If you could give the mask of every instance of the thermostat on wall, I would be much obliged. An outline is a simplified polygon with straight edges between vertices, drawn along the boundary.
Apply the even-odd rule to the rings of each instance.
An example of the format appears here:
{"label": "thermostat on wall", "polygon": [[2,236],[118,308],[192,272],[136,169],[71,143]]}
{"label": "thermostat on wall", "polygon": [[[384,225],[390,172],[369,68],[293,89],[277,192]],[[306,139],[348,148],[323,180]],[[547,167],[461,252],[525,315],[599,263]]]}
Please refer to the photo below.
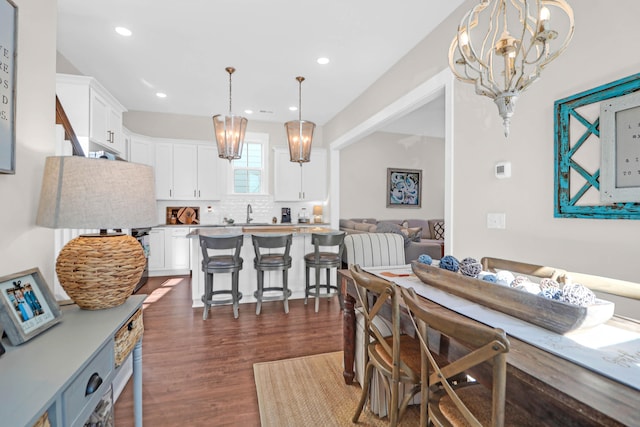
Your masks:
{"label": "thermostat on wall", "polygon": [[495,166],[495,176],[500,179],[507,178],[511,177],[511,163],[509,162],[498,162]]}

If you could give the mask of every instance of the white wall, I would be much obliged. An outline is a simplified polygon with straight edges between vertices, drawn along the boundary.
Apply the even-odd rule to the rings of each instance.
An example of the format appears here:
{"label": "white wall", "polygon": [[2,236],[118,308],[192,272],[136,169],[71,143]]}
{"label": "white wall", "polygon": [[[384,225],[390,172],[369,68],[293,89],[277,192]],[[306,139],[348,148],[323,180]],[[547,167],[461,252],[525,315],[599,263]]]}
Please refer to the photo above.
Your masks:
{"label": "white wall", "polygon": [[16,175],[0,175],[0,198],[2,205],[0,212],[0,233],[2,240],[0,247],[0,277],[34,267],[39,267],[49,286],[52,287],[54,274],[53,230],[36,226],[35,222],[45,158],[55,152],[55,83],[57,2],[48,0],[14,0],[18,7],[18,43],[16,121]]}
{"label": "white wall", "polygon": [[[455,254],[458,258],[492,256],[513,259],[638,282],[637,255],[640,251],[640,220],[556,219],[553,215],[554,139],[553,107],[554,101],[635,73],[640,69],[640,56],[633,54],[640,32],[636,19],[640,12],[640,2],[633,0],[621,0],[614,3],[604,0],[584,0],[571,2],[575,15],[576,28],[575,35],[566,52],[544,70],[541,79],[520,97],[512,123],[510,138],[504,139],[501,120],[491,100],[476,95],[472,86],[456,82],[454,90],[454,129],[453,218]],[[324,126],[324,137],[328,144],[447,67],[447,51],[459,20],[478,1],[469,0],[348,107]],[[500,181],[493,176],[493,164],[502,160],[512,161],[513,178]],[[490,212],[506,212],[506,230],[486,229],[486,215]]]}
{"label": "white wall", "polygon": [[[421,219],[444,218],[444,140],[440,139],[383,132],[376,132],[340,151],[340,218],[370,217],[381,219],[404,219],[417,218]],[[386,208],[387,167],[422,170],[422,208]],[[364,165],[362,158],[366,158]]]}

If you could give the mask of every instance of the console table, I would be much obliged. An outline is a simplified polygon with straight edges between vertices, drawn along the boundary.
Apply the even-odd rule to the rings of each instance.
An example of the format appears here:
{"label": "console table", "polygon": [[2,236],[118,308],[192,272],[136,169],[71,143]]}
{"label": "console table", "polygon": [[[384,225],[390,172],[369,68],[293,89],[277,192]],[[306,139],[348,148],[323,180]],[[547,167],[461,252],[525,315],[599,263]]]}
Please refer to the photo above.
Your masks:
{"label": "console table", "polygon": [[[132,328],[132,318],[142,319],[138,312],[147,295],[133,295],[121,306],[96,311],[82,310],[74,305],[62,308],[63,315],[60,323],[19,346],[10,346],[8,341],[4,342],[7,352],[0,357],[0,425],[32,427],[46,412],[51,427],[82,427],[121,369],[116,364],[116,340]],[[133,353],[134,409],[136,427],[142,427],[142,338],[141,333],[129,353]],[[87,387],[91,381],[96,387]]]}

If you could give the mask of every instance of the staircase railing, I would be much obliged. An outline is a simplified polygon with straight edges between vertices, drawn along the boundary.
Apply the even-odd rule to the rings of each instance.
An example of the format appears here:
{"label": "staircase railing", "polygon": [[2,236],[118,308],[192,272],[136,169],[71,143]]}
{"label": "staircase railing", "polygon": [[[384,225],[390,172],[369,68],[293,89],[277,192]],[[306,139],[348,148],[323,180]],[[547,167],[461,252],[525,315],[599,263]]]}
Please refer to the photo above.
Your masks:
{"label": "staircase railing", "polygon": [[65,139],[70,141],[72,146],[72,151],[73,155],[78,156],[85,156],[84,152],[68,118],[64,109],[58,97],[56,95],[56,124],[61,124],[65,131]]}

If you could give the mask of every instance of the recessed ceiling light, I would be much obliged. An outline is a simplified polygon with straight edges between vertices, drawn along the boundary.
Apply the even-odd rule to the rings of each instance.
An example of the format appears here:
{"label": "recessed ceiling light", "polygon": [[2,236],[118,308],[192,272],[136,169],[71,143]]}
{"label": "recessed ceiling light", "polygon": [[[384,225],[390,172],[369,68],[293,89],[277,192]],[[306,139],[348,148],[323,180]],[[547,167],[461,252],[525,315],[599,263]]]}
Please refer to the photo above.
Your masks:
{"label": "recessed ceiling light", "polygon": [[291,111],[296,111],[299,109],[295,106],[290,106],[289,109]]}
{"label": "recessed ceiling light", "polygon": [[253,110],[247,109],[243,111],[246,113],[244,114],[253,114]]}
{"label": "recessed ceiling light", "polygon": [[157,92],[156,95],[158,98],[166,98],[167,96],[167,94],[162,92]]}
{"label": "recessed ceiling light", "polygon": [[115,30],[117,33],[123,36],[127,37],[132,35],[132,31],[124,27],[116,27]]}
{"label": "recessed ceiling light", "polygon": [[325,65],[329,63],[330,61],[330,59],[326,57],[321,57],[317,59],[317,63],[321,65]]}

